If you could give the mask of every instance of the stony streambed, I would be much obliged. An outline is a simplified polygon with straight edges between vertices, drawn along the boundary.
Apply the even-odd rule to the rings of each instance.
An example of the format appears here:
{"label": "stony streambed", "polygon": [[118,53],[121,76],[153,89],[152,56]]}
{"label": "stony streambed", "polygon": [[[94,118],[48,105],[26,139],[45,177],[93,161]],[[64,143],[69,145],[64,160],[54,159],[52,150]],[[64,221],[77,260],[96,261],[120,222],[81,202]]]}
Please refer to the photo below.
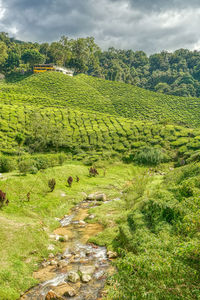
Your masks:
{"label": "stony streambed", "polygon": [[35,278],[39,279],[41,283],[35,287],[31,289],[21,297],[21,300],[42,300],[59,299],[90,300],[101,299],[103,287],[104,287],[107,275],[110,269],[108,254],[106,248],[87,243],[88,239],[92,236],[104,230],[100,224],[89,224],[84,222],[84,219],[89,216],[88,211],[89,208],[101,204],[97,201],[84,201],[74,207],[69,216],[66,216],[60,221],[61,227],[54,231],[54,236],[67,236],[65,252],[56,256],[50,255],[50,259],[42,263],[42,268],[34,274]]}

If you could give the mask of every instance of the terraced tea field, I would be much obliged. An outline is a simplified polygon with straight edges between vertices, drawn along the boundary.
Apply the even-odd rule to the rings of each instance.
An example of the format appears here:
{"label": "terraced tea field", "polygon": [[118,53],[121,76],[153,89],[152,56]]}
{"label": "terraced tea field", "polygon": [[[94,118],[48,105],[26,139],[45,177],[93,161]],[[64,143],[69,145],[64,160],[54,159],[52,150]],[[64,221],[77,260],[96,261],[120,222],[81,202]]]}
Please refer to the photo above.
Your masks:
{"label": "terraced tea field", "polygon": [[[0,97],[1,101],[0,108],[0,150],[5,153],[10,152],[14,153],[18,148],[16,135],[20,133],[26,137],[34,135],[33,130],[36,125],[33,120],[38,124],[43,123],[53,132],[62,132],[59,143],[59,147],[65,150],[67,149],[80,156],[82,152],[95,151],[102,155],[102,151],[112,150],[118,153],[128,153],[144,145],[161,146],[167,150],[172,149],[178,150],[182,153],[187,153],[200,148],[200,130],[185,128],[177,125],[165,125],[151,121],[159,118],[172,116],[174,121],[180,120],[189,124],[197,125],[200,119],[200,103],[198,99],[188,99],[156,94],[129,85],[116,82],[111,82],[83,75],[72,78],[59,73],[47,73],[38,75],[33,75],[17,83],[5,83],[0,85]],[[181,101],[187,104],[180,110]],[[38,125],[38,132],[42,130]],[[55,133],[54,140],[58,138]]]}
{"label": "terraced tea field", "polygon": [[[129,119],[121,118],[117,118],[111,115],[96,113],[88,113],[78,110],[50,107],[52,108],[41,108],[33,106],[1,105],[1,110],[0,115],[1,119],[0,128],[0,143],[2,152],[10,151],[14,153],[18,146],[15,137],[20,132],[26,136],[36,134],[30,130],[31,126],[35,127],[37,123],[43,123],[53,131],[59,130],[62,132],[61,141],[63,148],[69,149],[76,153],[81,152],[96,151],[100,154],[104,151],[113,150],[119,153],[123,153],[133,151],[141,146],[150,145],[154,146],[158,145],[166,149],[183,149],[183,152],[191,151],[200,147],[200,130],[189,129],[179,126],[156,124],[149,122],[135,122]],[[36,122],[35,124],[31,125],[32,122]]]}
{"label": "terraced tea field", "polygon": [[171,96],[152,92],[127,84],[99,79],[91,76],[87,76],[82,74],[74,77],[70,77],[57,73],[42,73],[44,74],[33,75],[16,83],[12,83],[2,84],[0,88],[0,97],[1,103],[16,104],[14,103],[33,104],[47,106],[59,106],[90,110],[133,119],[134,120],[167,120],[181,124],[198,127],[200,124],[200,99],[196,98],[191,98]]}
{"label": "terraced tea field", "polygon": [[[102,224],[105,230],[95,237],[91,237],[90,242],[105,246],[112,251],[118,251],[116,260],[117,272],[109,281],[108,299],[129,299],[134,296],[138,299],[154,296],[160,299],[173,299],[175,290],[178,298],[193,299],[199,295],[199,253],[199,190],[200,168],[198,162],[200,158],[200,100],[175,97],[152,93],[132,86],[116,82],[111,82],[83,75],[72,78],[59,73],[48,73],[31,76],[14,83],[0,82],[0,161],[3,178],[1,185],[2,194],[9,196],[0,213],[1,223],[2,264],[0,271],[0,299],[19,299],[21,293],[38,283],[32,275],[50,254],[56,259],[56,253],[62,252],[63,238],[55,241],[51,238],[53,230],[61,225],[58,221],[65,214],[70,214],[69,210],[88,195],[98,190],[106,193],[108,200],[100,206],[90,208],[89,213],[92,218],[85,219],[85,213],[80,214],[81,221]],[[99,177],[88,176],[88,166],[93,166],[92,170],[99,171]],[[55,268],[57,274],[63,271],[57,261],[50,267]],[[66,180],[71,177],[73,185],[68,185]],[[51,189],[52,181],[55,189]]]}

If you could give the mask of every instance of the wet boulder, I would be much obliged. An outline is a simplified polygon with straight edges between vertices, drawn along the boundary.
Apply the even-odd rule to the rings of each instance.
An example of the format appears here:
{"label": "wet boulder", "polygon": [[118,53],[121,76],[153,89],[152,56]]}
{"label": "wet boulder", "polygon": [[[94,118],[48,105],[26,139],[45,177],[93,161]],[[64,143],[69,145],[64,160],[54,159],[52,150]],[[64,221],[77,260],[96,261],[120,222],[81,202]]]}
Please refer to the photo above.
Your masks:
{"label": "wet boulder", "polygon": [[101,201],[106,201],[106,199],[107,199],[105,194],[103,192],[102,194],[98,194],[96,195],[96,199],[94,200]]}
{"label": "wet boulder", "polygon": [[110,251],[107,252],[107,257],[110,259],[118,258],[116,257],[118,256],[116,252]]}
{"label": "wet boulder", "polygon": [[50,265],[50,262],[42,262],[41,266],[44,268],[45,268]]}
{"label": "wet boulder", "polygon": [[70,273],[69,271],[68,278],[67,277],[68,281],[73,282],[71,283],[76,283],[80,278],[78,274],[78,273],[71,271]]}
{"label": "wet boulder", "polygon": [[55,260],[51,260],[50,265],[53,266],[57,265],[57,261]]}
{"label": "wet boulder", "polygon": [[91,281],[92,277],[91,276],[87,274],[84,274],[81,276],[82,282],[86,283],[90,281]]}
{"label": "wet boulder", "polygon": [[95,192],[97,193],[90,194],[87,196],[87,200],[91,200],[102,201],[106,201],[107,198],[105,194],[103,193]]}
{"label": "wet boulder", "polygon": [[50,253],[48,257],[50,258],[54,258],[54,254],[52,253]]}
{"label": "wet boulder", "polygon": [[86,222],[82,220],[80,220],[79,223],[81,225],[86,225]]}
{"label": "wet boulder", "polygon": [[105,274],[105,271],[103,270],[99,270],[101,271],[97,271],[94,275],[94,277],[96,280],[100,280]]}
{"label": "wet boulder", "polygon": [[59,285],[55,288],[54,289],[57,295],[62,295],[64,297],[74,297],[77,293],[76,289],[71,287],[69,284],[65,283]]}
{"label": "wet boulder", "polygon": [[70,259],[72,256],[72,254],[63,254],[61,258],[64,259]]}
{"label": "wet boulder", "polygon": [[68,262],[64,260],[62,260],[58,262],[58,267],[60,268],[64,268],[68,266]]}
{"label": "wet boulder", "polygon": [[83,266],[80,266],[79,270],[81,274],[81,276],[86,275],[90,275],[94,273],[95,271],[95,266],[93,265],[86,266],[82,265]]}
{"label": "wet boulder", "polygon": [[95,194],[90,194],[87,196],[87,200],[95,200]]}
{"label": "wet boulder", "polygon": [[76,292],[74,289],[72,289],[70,290],[66,292],[65,292],[64,296],[74,297],[77,293]]}
{"label": "wet boulder", "polygon": [[50,290],[47,294],[45,298],[45,300],[64,300],[64,298],[56,294],[54,291]]}

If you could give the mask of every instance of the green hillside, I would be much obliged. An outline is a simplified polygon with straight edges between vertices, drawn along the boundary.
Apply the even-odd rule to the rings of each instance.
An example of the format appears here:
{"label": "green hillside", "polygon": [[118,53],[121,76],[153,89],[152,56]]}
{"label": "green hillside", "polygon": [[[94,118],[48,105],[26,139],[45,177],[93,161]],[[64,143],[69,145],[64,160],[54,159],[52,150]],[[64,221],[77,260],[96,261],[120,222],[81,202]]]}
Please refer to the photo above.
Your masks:
{"label": "green hillside", "polygon": [[44,106],[60,106],[75,107],[79,109],[83,109],[107,113],[137,120],[168,120],[177,123],[185,124],[191,126],[200,126],[200,100],[197,98],[191,98],[171,96],[152,92],[124,83],[108,81],[90,76],[80,75],[72,78],[58,73],[45,73],[38,75],[33,75],[25,79],[15,83],[9,83],[1,85],[0,94],[1,103],[32,103]]}
{"label": "green hillside", "polygon": [[[193,98],[189,99],[158,94],[118,82],[112,82],[82,75],[73,78],[57,73],[48,73],[26,77],[20,76],[12,81],[0,83],[0,174],[0,190],[8,196],[8,202],[1,198],[0,217],[0,242],[2,246],[0,252],[3,262],[0,267],[0,299],[17,300],[22,293],[39,282],[32,275],[48,257],[63,251],[63,237],[57,241],[52,240],[52,231],[60,225],[57,220],[66,214],[88,194],[97,191],[102,191],[110,201],[102,202],[100,206],[90,208],[88,212],[91,218],[79,215],[84,223],[102,224],[102,230],[98,235],[90,237],[89,242],[104,246],[109,250],[116,252],[117,258],[113,262],[117,268],[117,272],[109,278],[105,287],[107,300],[134,299],[199,299],[199,242],[200,156],[200,100]],[[93,176],[87,169],[98,171],[98,176]],[[67,184],[67,178],[74,178],[72,186]],[[56,183],[50,191],[52,179]],[[58,275],[63,269],[55,269]]]}
{"label": "green hillside", "polygon": [[[104,151],[113,151],[124,155],[133,152],[139,148],[146,145],[163,147],[167,150],[178,151],[182,154],[189,155],[195,150],[200,149],[200,130],[184,128],[180,126],[157,124],[139,121],[137,122],[127,119],[99,113],[88,113],[77,110],[52,107],[48,108],[40,108],[35,106],[11,105],[1,105],[0,139],[1,151],[5,153],[14,153],[18,151],[17,136],[21,133],[25,138],[25,144],[37,152],[57,149],[67,151],[84,157],[84,153],[94,151],[100,154]],[[45,137],[46,145],[41,143]],[[41,144],[37,144],[40,140]]]}
{"label": "green hillside", "polygon": [[[178,151],[181,157],[189,157],[193,151],[200,149],[200,130],[186,128],[176,125],[164,125],[155,119],[170,118],[174,121],[184,121],[188,124],[198,125],[198,114],[200,113],[198,99],[188,99],[161,95],[150,92],[121,83],[107,81],[82,75],[73,78],[57,73],[48,73],[38,75],[33,75],[15,83],[2,83],[0,89],[1,106],[0,115],[0,152],[15,154],[19,149],[17,135],[22,134],[24,141],[24,149],[33,152],[42,152],[52,150],[67,151],[77,156],[84,157],[86,152],[94,152],[100,155],[104,152],[112,152],[125,156],[130,155],[143,145],[163,147],[171,156]],[[182,109],[178,109],[183,100],[189,103]],[[173,108],[169,106],[173,104]]]}
{"label": "green hillside", "polygon": [[116,112],[122,116],[134,119],[153,120],[167,120],[193,126],[200,126],[200,99],[196,98],[191,98],[172,96],[153,92],[137,87],[131,85],[118,82],[114,82],[96,78],[90,76],[80,75],[79,77],[86,83],[90,85],[107,98],[110,99],[113,105]]}

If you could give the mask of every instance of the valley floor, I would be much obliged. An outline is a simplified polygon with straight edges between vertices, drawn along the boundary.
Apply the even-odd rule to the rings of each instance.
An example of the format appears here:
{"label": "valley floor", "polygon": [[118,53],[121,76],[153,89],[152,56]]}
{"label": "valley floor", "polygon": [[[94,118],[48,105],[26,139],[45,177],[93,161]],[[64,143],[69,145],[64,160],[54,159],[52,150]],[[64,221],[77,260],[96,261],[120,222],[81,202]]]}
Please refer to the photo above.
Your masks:
{"label": "valley floor", "polygon": [[[19,298],[22,293],[39,282],[33,276],[33,272],[38,270],[41,263],[51,252],[55,253],[62,252],[64,243],[50,239],[52,232],[60,226],[58,220],[67,214],[91,192],[104,192],[111,201],[100,204],[100,206],[89,208],[88,213],[92,218],[86,215],[84,220],[90,224],[101,224],[103,229],[100,233],[89,238],[89,242],[102,246],[106,246],[108,251],[116,251],[118,257],[113,263],[117,271],[114,275],[108,277],[104,295],[106,300],[129,300],[142,299],[163,300],[200,299],[200,268],[199,249],[200,184],[200,164],[196,163],[174,169],[171,164],[164,164],[154,168],[148,168],[117,162],[110,164],[100,161],[95,164],[100,174],[96,177],[89,177],[88,167],[79,162],[69,161],[64,165],[40,171],[35,175],[30,175],[23,176],[17,173],[5,174],[0,183],[0,188],[7,193],[10,203],[0,211],[0,240],[1,246],[0,251],[1,261],[0,270],[0,299],[14,300]],[[56,187],[53,193],[49,192],[48,181],[51,177],[56,179]],[[79,182],[74,181],[71,188],[66,184],[69,176],[81,178]],[[31,191],[29,202],[26,196],[28,191]],[[53,245],[54,250],[50,249],[48,245]]]}
{"label": "valley floor", "polygon": [[[68,162],[64,166],[46,169],[35,175],[30,175],[23,176],[15,172],[11,173],[5,174],[0,182],[0,189],[6,192],[10,203],[0,211],[0,220],[1,224],[0,233],[0,241],[1,245],[0,250],[1,261],[0,270],[0,299],[18,299],[21,293],[37,283],[37,280],[33,278],[33,272],[38,269],[39,265],[48,255],[53,250],[48,250],[49,244],[54,244],[54,253],[61,251],[63,246],[62,242],[56,242],[51,240],[50,236],[55,228],[59,227],[58,219],[69,213],[71,208],[84,199],[85,195],[91,192],[99,191],[104,192],[111,198],[118,197],[120,192],[124,187],[126,181],[131,180],[137,168],[130,165],[125,165],[121,163],[116,163],[112,165],[99,165],[99,176],[92,178],[89,177],[88,167],[76,162]],[[48,180],[52,178],[56,178],[56,189],[50,194],[48,186]],[[71,188],[68,187],[67,180],[69,176],[80,178],[80,183],[74,182]],[[26,195],[30,191],[30,200],[28,203]]]}

